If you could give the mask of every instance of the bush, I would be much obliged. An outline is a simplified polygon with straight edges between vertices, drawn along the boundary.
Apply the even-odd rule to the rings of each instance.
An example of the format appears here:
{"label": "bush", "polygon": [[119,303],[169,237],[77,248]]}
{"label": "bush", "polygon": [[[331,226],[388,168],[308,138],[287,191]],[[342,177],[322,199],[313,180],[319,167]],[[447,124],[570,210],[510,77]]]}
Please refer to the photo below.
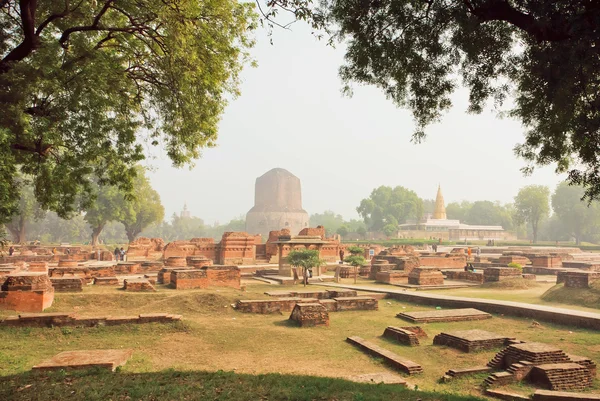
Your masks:
{"label": "bush", "polygon": [[508,264],[508,268],[509,267],[517,269],[522,272],[523,270],[523,268],[521,264],[513,262],[512,262]]}

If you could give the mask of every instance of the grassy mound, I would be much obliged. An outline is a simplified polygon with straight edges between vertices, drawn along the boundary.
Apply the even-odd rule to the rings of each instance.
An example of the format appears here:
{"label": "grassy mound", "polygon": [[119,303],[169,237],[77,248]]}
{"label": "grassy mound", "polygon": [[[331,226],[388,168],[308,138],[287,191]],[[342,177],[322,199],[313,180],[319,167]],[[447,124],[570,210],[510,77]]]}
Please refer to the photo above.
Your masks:
{"label": "grassy mound", "polygon": [[43,374],[30,373],[0,378],[0,400],[8,400],[120,400],[225,400],[230,401],[253,400],[290,400],[383,401],[405,400],[440,401],[478,401],[483,399],[477,397],[408,390],[397,385],[375,385],[350,382],[345,380],[319,377],[271,374],[263,375],[245,375],[226,372],[168,371],[138,374],[110,373],[90,370],[82,372]]}
{"label": "grassy mound", "polygon": [[544,293],[541,297],[545,301],[561,303],[577,305],[600,309],[600,282],[591,283],[591,288],[568,288],[564,287],[564,284],[558,284],[552,287]]}
{"label": "grassy mound", "polygon": [[520,277],[516,278],[506,279],[501,281],[495,282],[490,282],[486,283],[481,286],[483,288],[510,289],[528,289],[537,287],[539,284],[534,280],[527,280]]}

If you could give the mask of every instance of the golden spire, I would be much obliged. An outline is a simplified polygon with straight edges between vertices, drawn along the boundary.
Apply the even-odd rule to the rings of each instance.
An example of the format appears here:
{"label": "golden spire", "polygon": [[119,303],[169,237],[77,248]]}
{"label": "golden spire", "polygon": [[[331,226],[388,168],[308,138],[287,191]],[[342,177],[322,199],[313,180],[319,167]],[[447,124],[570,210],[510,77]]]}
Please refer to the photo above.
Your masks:
{"label": "golden spire", "polygon": [[441,191],[441,187],[439,184],[435,203],[435,209],[433,215],[433,219],[443,219],[443,220],[447,219],[443,196]]}

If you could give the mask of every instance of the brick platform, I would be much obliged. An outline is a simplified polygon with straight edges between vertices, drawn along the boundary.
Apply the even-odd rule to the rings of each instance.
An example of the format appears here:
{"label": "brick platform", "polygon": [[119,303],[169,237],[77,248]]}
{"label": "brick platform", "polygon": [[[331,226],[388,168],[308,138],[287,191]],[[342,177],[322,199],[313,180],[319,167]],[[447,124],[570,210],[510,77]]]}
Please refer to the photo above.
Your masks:
{"label": "brick platform", "polygon": [[589,288],[592,283],[596,281],[600,281],[600,272],[584,272],[569,271],[560,273],[561,278],[560,282],[564,282],[564,286],[570,288]]}
{"label": "brick platform", "polygon": [[442,273],[446,276],[446,279],[453,280],[470,281],[468,282],[483,283],[484,281],[484,277],[483,272],[475,272],[452,270],[446,270]]}
{"label": "brick platform", "polygon": [[522,273],[519,269],[507,267],[488,267],[483,271],[484,278],[484,282],[497,282],[502,281],[507,279],[511,279],[520,278]]}
{"label": "brick platform", "polygon": [[381,384],[379,383],[388,384],[392,384],[401,385],[404,387],[408,386],[407,382],[401,377],[395,374],[385,372],[381,373],[366,374],[350,376],[346,379],[355,382],[362,383]]}
{"label": "brick platform", "polygon": [[127,350],[99,350],[69,351],[63,352],[56,355],[52,358],[41,363],[33,367],[33,370],[44,371],[78,369],[92,368],[93,367],[107,369],[113,371],[119,366],[125,365],[134,351],[129,349]]}
{"label": "brick platform", "polygon": [[24,314],[8,317],[0,322],[0,326],[13,327],[60,327],[64,326],[87,327],[92,327],[104,325],[111,326],[123,324],[162,323],[170,323],[181,320],[182,315],[175,315],[163,313],[156,313],[151,315],[121,316],[80,317],[75,314],[55,313],[41,313],[39,314]]}
{"label": "brick platform", "polygon": [[408,276],[408,284],[426,286],[430,285],[435,286],[439,286],[444,284],[444,278],[439,268],[435,267],[417,267],[410,272]]}
{"label": "brick platform", "polygon": [[533,396],[533,401],[591,401],[600,400],[600,394],[583,393],[567,392],[563,392],[543,390],[536,390]]}
{"label": "brick platform", "polygon": [[491,349],[504,346],[510,338],[494,333],[477,329],[472,330],[458,331],[437,334],[434,338],[433,344],[438,345],[445,345],[466,352],[474,352]]}
{"label": "brick platform", "polygon": [[94,285],[107,286],[117,286],[119,285],[119,281],[117,277],[98,277],[94,278]]}
{"label": "brick platform", "polygon": [[390,351],[365,340],[357,336],[351,336],[353,337],[348,337],[346,341],[360,348],[366,352],[377,357],[383,358],[385,362],[396,369],[400,370],[410,375],[422,373],[423,369],[419,364],[404,358]]}
{"label": "brick platform", "polygon": [[407,284],[409,279],[408,280],[409,273],[405,271],[395,270],[391,270],[389,271],[379,272],[375,274],[375,279],[377,282],[389,284]]}
{"label": "brick platform", "polygon": [[124,279],[124,285],[123,290],[131,292],[152,292],[156,290],[152,284],[148,280],[144,279]]}
{"label": "brick platform", "polygon": [[526,361],[536,365],[551,363],[567,363],[571,361],[568,355],[558,348],[547,344],[532,342],[527,343],[513,344],[498,353],[487,365],[497,369],[504,369],[515,363],[522,361]]}
{"label": "brick platform", "polygon": [[530,378],[533,383],[540,385],[554,391],[569,390],[580,391],[592,385],[592,378],[589,371],[584,367],[578,364],[572,363],[554,363],[552,364],[543,364],[534,367],[531,372]]}
{"label": "brick platform", "polygon": [[394,340],[403,345],[415,346],[419,346],[419,337],[423,336],[418,334],[420,332],[424,333],[418,326],[414,328],[419,330],[410,330],[413,328],[404,328],[392,326],[388,326],[385,330],[383,334],[384,337]]}
{"label": "brick platform", "polygon": [[241,277],[239,268],[236,266],[228,266],[215,265],[211,266],[205,266],[199,269],[177,270],[171,271],[170,284],[176,289],[186,289],[207,288],[211,286],[228,287],[239,289]]}
{"label": "brick platform", "polygon": [[291,312],[297,303],[317,301],[315,298],[314,300],[292,297],[290,298],[281,298],[270,300],[239,300],[236,304],[236,310],[246,313],[253,313],[266,314],[282,312]]}
{"label": "brick platform", "polygon": [[27,312],[40,312],[52,305],[54,297],[54,289],[48,275],[41,273],[18,273],[7,275],[1,287],[0,296],[0,309],[13,310]]}
{"label": "brick platform", "polygon": [[299,304],[296,304],[289,318],[289,320],[296,322],[299,326],[304,327],[325,326],[329,326],[329,315],[327,309],[321,303],[303,303]]}
{"label": "brick platform", "polygon": [[50,278],[52,285],[54,288],[55,292],[83,292],[83,283],[82,279],[78,278],[58,277],[56,278]]}
{"label": "brick platform", "polygon": [[416,323],[445,322],[465,321],[480,320],[492,318],[491,314],[472,308],[465,308],[463,309],[433,310],[429,311],[404,312],[397,314],[397,317]]}

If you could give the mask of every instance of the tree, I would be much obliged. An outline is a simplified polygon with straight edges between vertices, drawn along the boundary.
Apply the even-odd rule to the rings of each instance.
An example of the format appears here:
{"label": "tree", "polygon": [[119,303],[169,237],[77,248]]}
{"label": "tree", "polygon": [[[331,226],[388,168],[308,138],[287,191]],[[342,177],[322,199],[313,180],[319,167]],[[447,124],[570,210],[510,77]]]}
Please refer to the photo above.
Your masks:
{"label": "tree", "polygon": [[103,186],[97,185],[95,195],[95,202],[86,209],[84,220],[92,227],[91,245],[98,245],[98,238],[107,223],[111,221],[120,221],[124,219],[127,212],[128,206],[121,191],[115,186]]}
{"label": "tree", "polygon": [[356,232],[364,239],[367,234],[366,228],[363,226],[362,226],[358,228]]}
{"label": "tree", "polygon": [[135,179],[132,197],[127,203],[127,208],[121,216],[120,222],[124,225],[128,240],[132,242],[138,234],[142,232],[146,227],[153,223],[162,221],[164,217],[164,208],[161,202],[159,193],[153,189],[143,170],[140,168]]}
{"label": "tree", "polygon": [[472,203],[467,201],[463,201],[459,203],[457,202],[453,202],[449,203],[446,207],[446,213],[448,219],[459,220],[462,222],[466,222],[466,218],[472,206]]}
{"label": "tree", "polygon": [[561,231],[575,238],[576,244],[579,245],[582,239],[592,231],[594,231],[600,221],[600,205],[596,202],[589,203],[582,201],[585,191],[583,187],[579,186],[571,186],[566,182],[562,182],[557,187],[552,197],[552,207],[554,212],[557,217],[557,222]]}
{"label": "tree", "polygon": [[339,227],[336,232],[338,234],[342,237],[343,237],[347,236],[349,232],[349,228],[345,225],[343,225]]}
{"label": "tree", "polygon": [[364,249],[360,247],[356,246],[352,246],[347,248],[351,255],[345,258],[344,261],[348,263],[354,267],[354,283],[356,283],[358,271],[358,268],[367,264],[366,260],[364,257]]}
{"label": "tree", "polygon": [[330,40],[347,44],[345,63],[339,71],[347,92],[352,82],[377,86],[395,103],[412,111],[416,124],[415,141],[423,140],[427,126],[440,120],[443,113],[452,107],[451,95],[459,88],[458,77],[469,91],[469,113],[480,113],[490,101],[501,107],[509,96],[515,99],[507,114],[520,120],[526,129],[525,141],[514,150],[529,163],[523,170],[528,173],[535,165],[558,164],[558,172],[569,171],[569,181],[586,185],[586,196],[600,197],[600,101],[596,95],[600,89],[598,50],[600,9],[596,1],[586,0],[547,1],[543,0],[466,0],[460,1],[438,0],[419,1],[409,0],[383,0],[367,3],[356,0],[270,0],[263,17],[275,24],[285,10],[291,12],[292,18],[307,20],[316,31],[323,29],[330,34]]}
{"label": "tree", "polygon": [[422,202],[415,192],[400,186],[393,188],[386,186],[380,186],[372,191],[370,197],[362,200],[357,210],[359,214],[363,219],[369,230],[376,231],[383,231],[384,227],[389,226],[388,231],[397,231],[397,227],[399,223],[403,223],[410,218],[417,220],[422,218],[423,207]]}
{"label": "tree", "polygon": [[39,220],[45,217],[45,212],[36,200],[33,192],[33,188],[25,181],[21,180],[20,186],[22,187],[21,196],[18,202],[18,209],[12,217],[12,219],[5,224],[6,227],[12,236],[14,243],[26,243],[26,233],[27,225],[31,223],[34,220]]}
{"label": "tree", "polygon": [[313,268],[323,265],[325,261],[320,259],[318,250],[303,249],[301,250],[294,250],[290,251],[287,257],[287,261],[290,265],[298,268],[299,266],[302,270],[302,274],[304,285],[305,287],[308,282],[308,271]]}
{"label": "tree", "polygon": [[130,192],[133,187],[135,164],[145,157],[143,143],[163,147],[175,166],[188,164],[199,156],[202,148],[215,146],[218,123],[228,97],[238,95],[238,76],[243,64],[249,60],[248,49],[254,44],[249,34],[257,26],[252,4],[230,0],[200,2],[192,0],[167,1],[159,0],[40,1],[30,0],[0,2],[0,142],[0,221],[16,209],[15,197],[8,192],[15,187],[13,178],[19,173],[32,178],[36,197],[40,204],[64,217],[73,211],[79,197],[93,192],[95,175],[98,184],[117,186],[122,192]]}
{"label": "tree", "polygon": [[327,237],[332,235],[332,234],[336,233],[338,229],[344,224],[344,220],[341,214],[337,214],[330,210],[328,210],[321,213],[315,213],[310,216],[310,225],[314,227],[319,226],[319,225],[325,227]]}
{"label": "tree", "polygon": [[530,223],[533,231],[533,242],[537,243],[538,229],[540,221],[548,216],[549,212],[549,191],[548,187],[539,185],[529,185],[521,189],[515,198],[515,202],[514,205],[516,213],[515,218],[519,223],[524,222]]}

